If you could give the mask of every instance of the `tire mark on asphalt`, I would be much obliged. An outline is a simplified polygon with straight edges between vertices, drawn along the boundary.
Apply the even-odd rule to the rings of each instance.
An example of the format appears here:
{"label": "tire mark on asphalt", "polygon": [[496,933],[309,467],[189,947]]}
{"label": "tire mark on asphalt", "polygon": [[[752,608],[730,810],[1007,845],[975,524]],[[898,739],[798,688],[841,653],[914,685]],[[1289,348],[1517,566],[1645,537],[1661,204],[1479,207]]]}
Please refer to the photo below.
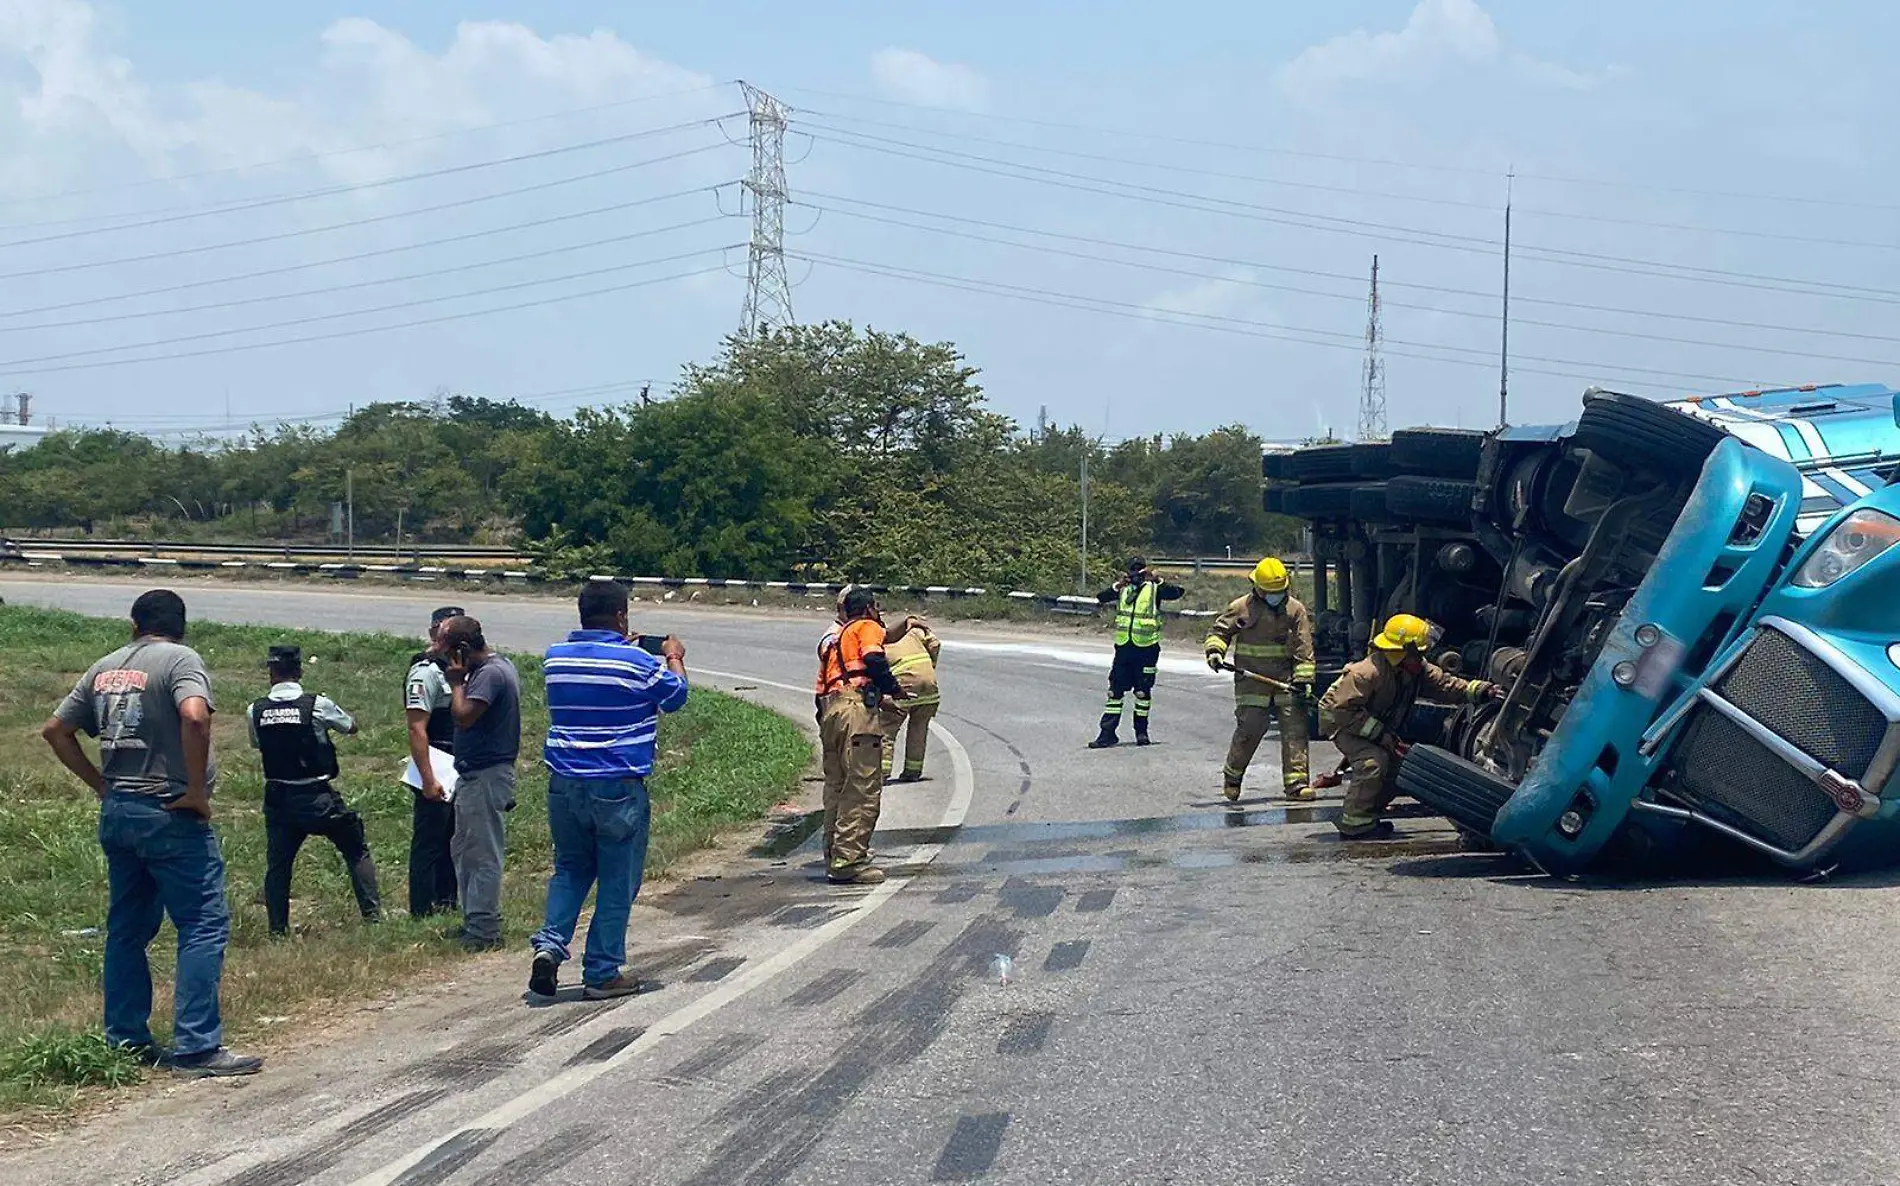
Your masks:
{"label": "tire mark on asphalt", "polygon": [[1020,1016],[1011,1020],[1004,1033],[997,1041],[996,1052],[1003,1055],[1024,1055],[1040,1052],[1052,1031],[1056,1016],[1051,1012],[1039,1012]]}
{"label": "tire mark on asphalt", "polygon": [[1054,945],[1043,966],[1043,970],[1049,972],[1062,972],[1075,970],[1080,967],[1090,947],[1090,941],[1085,939],[1060,942]]}
{"label": "tire mark on asphalt", "polygon": [[744,957],[721,957],[709,961],[694,971],[688,978],[690,982],[703,983],[716,982],[736,970],[746,962]]}
{"label": "tire mark on asphalt", "polygon": [[976,897],[981,887],[976,882],[959,882],[940,891],[934,896],[933,901],[939,904],[958,904],[970,901]]}
{"label": "tire mark on asphalt", "polygon": [[1005,808],[1004,815],[1009,818],[1016,815],[1031,789],[1033,777],[1031,766],[1022,750],[1006,737],[968,718],[952,714],[941,714],[992,738],[1004,747],[1017,761],[1021,776],[1019,788],[1014,800]]}
{"label": "tire mark on asphalt", "polygon": [[1047,917],[1055,913],[1068,892],[1061,887],[1040,885],[1015,876],[1006,880],[999,894],[1000,904],[1013,910],[1018,919]]}
{"label": "tire mark on asphalt", "polygon": [[590,1002],[570,1002],[565,1007],[553,1006],[540,1006],[544,1008],[559,1008],[559,1013],[536,1027],[534,1031],[538,1036],[557,1037],[581,1028],[617,1006]]}
{"label": "tire mark on asphalt", "polygon": [[611,1057],[644,1033],[644,1026],[629,1026],[615,1028],[600,1036],[565,1061],[567,1066],[603,1061]]}
{"label": "tire mark on asphalt", "polygon": [[722,1036],[710,1042],[702,1049],[682,1060],[662,1078],[663,1082],[675,1085],[684,1085],[716,1074],[762,1044],[763,1038],[753,1034],[737,1033]]}
{"label": "tire mark on asphalt", "polygon": [[558,1170],[602,1141],[606,1135],[603,1127],[584,1125],[554,1135],[498,1166],[476,1182],[473,1186],[518,1186],[525,1182],[534,1182]]}
{"label": "tire mark on asphalt", "polygon": [[515,1068],[536,1044],[532,1038],[510,1038],[486,1041],[465,1042],[412,1065],[408,1076],[438,1083],[464,1091],[483,1085]]}
{"label": "tire mark on asphalt", "polygon": [[908,947],[929,933],[937,924],[929,921],[914,920],[897,924],[873,942],[871,947],[885,949],[898,949]]}
{"label": "tire mark on asphalt", "polygon": [[1009,1112],[960,1116],[932,1172],[932,1181],[973,1180],[987,1174],[999,1153],[1004,1134],[1010,1120]]}
{"label": "tire mark on asphalt", "polygon": [[808,1007],[830,1002],[864,978],[865,974],[861,969],[834,969],[820,975],[785,998],[785,1004],[796,1007]]}
{"label": "tire mark on asphalt", "polygon": [[1107,888],[1085,891],[1078,899],[1076,908],[1079,913],[1096,913],[1105,911],[1111,903],[1117,892],[1115,888]]}
{"label": "tire mark on asphalt", "polygon": [[437,1186],[474,1161],[504,1134],[500,1129],[470,1129],[459,1133],[433,1152],[424,1160],[398,1178],[393,1186]]}
{"label": "tire mark on asphalt", "polygon": [[447,1097],[451,1093],[445,1086],[408,1093],[344,1125],[333,1134],[302,1152],[257,1164],[225,1180],[224,1186],[298,1186],[324,1173],[339,1163],[365,1140],[396,1125]]}

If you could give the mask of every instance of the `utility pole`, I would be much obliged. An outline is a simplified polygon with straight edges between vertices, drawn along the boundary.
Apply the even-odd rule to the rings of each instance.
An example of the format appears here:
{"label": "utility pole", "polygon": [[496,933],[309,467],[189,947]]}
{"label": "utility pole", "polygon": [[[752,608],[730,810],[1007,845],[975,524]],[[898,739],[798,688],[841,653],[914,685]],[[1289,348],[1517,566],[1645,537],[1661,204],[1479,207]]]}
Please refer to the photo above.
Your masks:
{"label": "utility pole", "polygon": [[17,407],[17,421],[20,426],[28,426],[30,422],[30,408],[32,397],[30,393],[24,392],[19,392],[14,395]]}
{"label": "utility pole", "polygon": [[1080,558],[1080,581],[1078,592],[1086,596],[1088,585],[1088,556],[1087,551],[1089,508],[1089,495],[1088,454],[1085,448],[1081,458],[1080,470],[1081,531],[1079,552]]}
{"label": "utility pole", "polygon": [[1359,411],[1358,440],[1371,441],[1382,439],[1387,435],[1385,372],[1382,355],[1381,305],[1378,286],[1379,261],[1376,253],[1372,258],[1362,383],[1362,394]]}
{"label": "utility pole", "polygon": [[777,327],[795,324],[784,254],[784,213],[787,197],[783,144],[791,109],[772,96],[748,83],[740,82],[749,113],[749,139],[753,163],[742,189],[750,198],[752,230],[748,258],[747,286],[740,333],[754,338]]}
{"label": "utility pole", "polygon": [[1504,214],[1504,243],[1501,336],[1499,413],[1499,427],[1508,426],[1508,369],[1509,347],[1511,234],[1511,216],[1514,185],[1514,167],[1507,175],[1507,199]]}

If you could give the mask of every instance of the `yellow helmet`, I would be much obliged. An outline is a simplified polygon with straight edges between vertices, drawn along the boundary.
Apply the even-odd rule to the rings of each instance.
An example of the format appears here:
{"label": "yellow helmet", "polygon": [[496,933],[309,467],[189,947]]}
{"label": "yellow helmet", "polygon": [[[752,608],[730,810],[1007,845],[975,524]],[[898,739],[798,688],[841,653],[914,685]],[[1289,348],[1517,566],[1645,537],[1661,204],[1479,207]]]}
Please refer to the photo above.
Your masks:
{"label": "yellow helmet", "polygon": [[1410,614],[1393,615],[1386,623],[1383,632],[1373,638],[1370,644],[1375,648],[1386,651],[1408,651],[1422,653],[1429,644],[1431,629],[1428,623],[1421,618]]}
{"label": "yellow helmet", "polygon": [[1262,593],[1279,593],[1289,589],[1289,579],[1286,565],[1277,557],[1266,557],[1257,564],[1252,573],[1252,583],[1255,589]]}

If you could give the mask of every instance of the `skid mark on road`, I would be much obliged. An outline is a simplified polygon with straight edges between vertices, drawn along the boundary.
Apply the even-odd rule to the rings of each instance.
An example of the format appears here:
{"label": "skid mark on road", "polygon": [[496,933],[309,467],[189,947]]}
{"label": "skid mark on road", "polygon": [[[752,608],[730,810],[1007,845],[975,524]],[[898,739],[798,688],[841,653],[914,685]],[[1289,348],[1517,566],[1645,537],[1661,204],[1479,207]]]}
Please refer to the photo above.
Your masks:
{"label": "skid mark on road", "polygon": [[1079,969],[1090,947],[1090,941],[1084,939],[1060,942],[1054,945],[1043,966],[1044,970],[1050,972],[1063,972]]}
{"label": "skid mark on road", "polygon": [[932,1181],[960,1181],[977,1179],[988,1173],[1000,1151],[1002,1140],[1010,1119],[1009,1113],[960,1116],[932,1172]]}

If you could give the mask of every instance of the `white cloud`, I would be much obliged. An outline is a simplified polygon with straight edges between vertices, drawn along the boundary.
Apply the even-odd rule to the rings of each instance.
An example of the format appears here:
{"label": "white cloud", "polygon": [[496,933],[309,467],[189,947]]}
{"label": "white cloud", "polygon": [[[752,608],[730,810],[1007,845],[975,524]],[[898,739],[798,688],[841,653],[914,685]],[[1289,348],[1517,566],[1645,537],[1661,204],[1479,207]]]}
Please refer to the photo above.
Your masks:
{"label": "white cloud", "polygon": [[[153,174],[219,167],[391,140],[409,140],[534,114],[692,88],[711,79],[651,57],[609,32],[544,37],[524,25],[499,21],[463,23],[442,53],[424,51],[401,34],[364,18],[341,19],[324,32],[318,68],[296,89],[269,95],[210,79],[159,89],[142,82],[132,62],[114,51],[97,9],[87,0],[5,0],[0,3],[0,164],[0,185],[15,192],[41,191],[84,180],[89,169],[124,175],[128,155]],[[380,175],[401,162],[378,152],[331,158],[324,166],[347,181]]]}
{"label": "white cloud", "polygon": [[1476,65],[1501,66],[1520,79],[1545,86],[1571,90],[1591,89],[1602,78],[1508,48],[1491,16],[1474,0],[1419,0],[1403,29],[1375,32],[1359,29],[1306,49],[1279,70],[1277,81],[1284,94],[1298,102],[1317,102],[1344,84],[1415,81]]}
{"label": "white cloud", "polygon": [[872,56],[871,66],[873,78],[879,88],[889,97],[923,105],[977,111],[985,109],[988,103],[990,81],[981,73],[968,65],[941,62],[914,50],[888,46]]}
{"label": "white cloud", "polygon": [[1156,314],[1176,313],[1202,317],[1223,318],[1260,322],[1275,321],[1274,310],[1255,282],[1256,273],[1245,269],[1230,269],[1225,277],[1212,278],[1162,292],[1142,303],[1145,309]]}

